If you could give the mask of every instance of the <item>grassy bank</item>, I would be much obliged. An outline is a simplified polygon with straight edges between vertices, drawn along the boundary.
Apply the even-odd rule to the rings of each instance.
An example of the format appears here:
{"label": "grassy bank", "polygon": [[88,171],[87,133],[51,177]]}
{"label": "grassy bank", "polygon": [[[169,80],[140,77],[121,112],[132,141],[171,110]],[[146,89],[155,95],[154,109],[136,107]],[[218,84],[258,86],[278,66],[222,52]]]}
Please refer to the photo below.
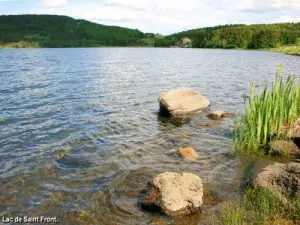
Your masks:
{"label": "grassy bank", "polygon": [[250,96],[245,107],[245,114],[241,117],[235,120],[234,141],[235,145],[235,149],[239,151],[252,152],[256,153],[266,146],[270,140],[285,139],[286,133],[281,132],[283,124],[288,127],[300,114],[300,82],[296,80],[294,76],[288,76],[286,80],[284,81],[281,74],[282,69],[280,67],[277,72],[275,83],[273,81],[271,88],[266,85],[259,90],[256,95],[255,84],[252,82]]}
{"label": "grassy bank", "polygon": [[273,48],[269,49],[266,49],[270,51],[277,52],[291,55],[295,55],[300,56],[300,45],[284,45],[277,48]]}
{"label": "grassy bank", "polygon": [[[276,48],[262,49],[258,49],[236,48],[233,49],[237,50],[264,50],[273,52],[277,52],[285,54],[292,55],[300,56],[300,46],[294,45],[287,45]],[[38,42],[24,41],[20,41],[18,42],[3,43],[1,44],[0,42],[0,49],[22,48],[47,48],[47,46],[43,46]],[[154,47],[154,39],[141,39],[141,44],[129,46],[124,46],[120,45],[119,47]],[[55,48],[56,46],[57,48],[64,47],[84,47],[85,45],[81,46],[75,41],[76,43],[71,42],[68,44],[64,44],[60,43],[59,45],[52,44],[51,47]],[[111,45],[106,45],[95,43],[88,43],[86,47],[117,47],[119,46]]]}
{"label": "grassy bank", "polygon": [[21,41],[17,42],[14,42],[10,43],[0,44],[0,49],[3,48],[38,48],[40,47],[38,42],[32,42]]}
{"label": "grassy bank", "polygon": [[284,204],[274,195],[270,191],[266,190],[259,190],[247,189],[243,195],[239,202],[235,202],[227,203],[223,206],[218,217],[220,224],[229,225],[259,225],[263,224],[268,225],[292,225],[300,223],[300,198],[296,198],[285,204]]}

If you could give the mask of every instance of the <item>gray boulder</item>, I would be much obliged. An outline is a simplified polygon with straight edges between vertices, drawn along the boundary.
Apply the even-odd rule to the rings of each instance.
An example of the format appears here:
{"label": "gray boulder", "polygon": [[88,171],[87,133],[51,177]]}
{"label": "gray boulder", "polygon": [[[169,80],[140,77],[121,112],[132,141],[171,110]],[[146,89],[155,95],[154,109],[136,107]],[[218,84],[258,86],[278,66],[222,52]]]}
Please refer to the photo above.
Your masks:
{"label": "gray boulder", "polygon": [[206,97],[202,96],[197,92],[190,88],[179,88],[181,89],[172,90],[168,92],[164,92],[160,94],[159,99],[160,110],[161,114],[171,116],[181,116],[196,113],[209,106],[209,101]]}
{"label": "gray boulder", "polygon": [[271,191],[281,199],[285,201],[289,198],[300,197],[300,163],[290,163],[286,164],[278,163],[274,163],[262,169],[262,172],[258,173],[255,178],[253,183],[255,188],[265,188]]}
{"label": "gray boulder", "polygon": [[270,148],[273,154],[274,153],[280,155],[284,155],[292,157],[299,157],[300,155],[300,150],[296,144],[290,141],[278,140],[277,140],[269,143]]}
{"label": "gray boulder", "polygon": [[156,176],[153,181],[148,183],[147,190],[147,195],[143,199],[141,203],[144,209],[153,210],[159,210],[167,215],[172,216],[180,216],[193,214],[198,212],[203,202],[202,198],[203,196],[203,188],[202,181],[197,175],[189,173],[182,173],[166,172]]}

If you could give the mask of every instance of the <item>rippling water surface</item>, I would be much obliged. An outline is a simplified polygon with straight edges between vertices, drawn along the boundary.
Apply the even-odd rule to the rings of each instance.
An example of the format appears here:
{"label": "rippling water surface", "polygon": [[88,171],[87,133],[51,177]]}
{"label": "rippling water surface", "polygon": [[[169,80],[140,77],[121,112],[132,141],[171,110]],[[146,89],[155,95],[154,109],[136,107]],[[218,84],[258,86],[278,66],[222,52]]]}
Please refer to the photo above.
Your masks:
{"label": "rippling water surface", "polygon": [[[274,80],[276,70],[281,62],[284,66],[284,74],[300,75],[300,57],[267,52],[220,50],[123,48],[101,48],[77,49],[26,49],[0,50],[0,191],[0,216],[56,216],[61,224],[163,224],[168,223],[183,224],[182,220],[171,219],[155,213],[151,213],[141,210],[138,203],[141,196],[141,191],[149,180],[159,173],[167,171],[183,171],[192,172],[202,177],[207,193],[202,215],[192,218],[184,218],[185,223],[196,224],[212,212],[217,205],[231,196],[238,185],[236,181],[241,162],[238,157],[231,156],[232,140],[230,133],[232,120],[224,120],[220,127],[208,128],[197,127],[196,122],[206,120],[205,116],[200,114],[189,123],[182,126],[177,126],[158,116],[158,104],[157,99],[160,92],[179,87],[192,87],[211,100],[211,109],[222,109],[228,111],[237,111],[243,108],[243,95],[248,93],[251,81],[261,82]],[[197,150],[199,157],[195,162],[186,161],[169,151],[183,146],[191,146]]]}

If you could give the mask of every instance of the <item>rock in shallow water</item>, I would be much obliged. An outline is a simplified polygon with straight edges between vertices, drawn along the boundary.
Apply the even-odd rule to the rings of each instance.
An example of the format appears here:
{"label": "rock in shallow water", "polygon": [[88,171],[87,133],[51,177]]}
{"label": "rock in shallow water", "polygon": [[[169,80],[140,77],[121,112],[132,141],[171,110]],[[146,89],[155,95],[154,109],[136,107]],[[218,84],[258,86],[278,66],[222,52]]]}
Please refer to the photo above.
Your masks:
{"label": "rock in shallow water", "polygon": [[213,120],[219,120],[223,118],[231,118],[235,116],[235,114],[234,113],[226,112],[222,111],[224,110],[216,110],[218,111],[210,112],[207,116],[207,117]]}
{"label": "rock in shallow water", "polygon": [[222,118],[223,117],[224,111],[222,110],[219,110],[209,113],[207,117],[214,120],[218,120]]}
{"label": "rock in shallow water", "polygon": [[195,123],[196,126],[201,127],[212,127],[219,126],[221,123],[221,121],[217,120],[215,121],[209,121],[199,122]]}
{"label": "rock in shallow water", "polygon": [[197,175],[189,173],[182,173],[166,172],[156,176],[153,181],[148,183],[147,190],[147,195],[143,199],[141,203],[144,209],[153,210],[159,210],[167,215],[172,216],[180,216],[193,214],[199,211],[201,206],[203,202],[202,198],[203,196],[203,188],[202,181]]}
{"label": "rock in shallow water", "polygon": [[179,155],[180,155],[186,159],[189,160],[196,160],[198,156],[197,152],[192,148],[191,147],[188,147],[184,148],[180,148],[179,151]]}
{"label": "rock in shallow water", "polygon": [[236,114],[231,112],[224,112],[222,115],[223,118],[231,118],[236,116]]}
{"label": "rock in shallow water", "polygon": [[168,92],[165,92],[161,93],[159,97],[160,111],[162,115],[171,116],[180,116],[195,113],[200,111],[201,109],[206,108],[210,105],[209,101],[206,97],[202,96],[197,92],[190,88],[179,88],[181,89],[172,90]]}
{"label": "rock in shallow water", "polygon": [[286,164],[278,163],[274,163],[264,168],[262,172],[257,175],[254,180],[254,188],[267,188],[280,198],[284,200],[288,198],[300,197],[300,163],[290,163]]}

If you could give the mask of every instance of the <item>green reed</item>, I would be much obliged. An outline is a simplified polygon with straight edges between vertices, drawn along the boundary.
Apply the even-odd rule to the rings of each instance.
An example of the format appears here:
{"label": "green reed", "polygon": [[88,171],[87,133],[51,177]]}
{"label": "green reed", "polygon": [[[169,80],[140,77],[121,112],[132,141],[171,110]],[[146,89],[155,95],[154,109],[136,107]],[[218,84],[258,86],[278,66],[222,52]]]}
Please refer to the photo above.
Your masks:
{"label": "green reed", "polygon": [[245,151],[257,151],[266,145],[270,140],[281,139],[285,139],[287,132],[283,131],[282,127],[283,125],[287,127],[300,115],[300,82],[296,80],[294,76],[288,76],[285,82],[282,77],[282,66],[280,66],[277,72],[275,83],[274,81],[269,89],[266,83],[261,89],[260,87],[258,95],[254,94],[256,93],[254,81],[251,86],[251,92],[248,103],[245,107],[245,113],[242,117],[235,119],[234,139],[235,149]]}
{"label": "green reed", "polygon": [[220,211],[219,216],[219,220],[217,224],[228,225],[258,225],[265,224],[265,225],[300,224],[296,222],[298,222],[300,218],[300,198],[296,197],[293,199],[289,199],[288,202],[284,204],[276,195],[270,191],[266,189],[253,189],[247,188],[239,201],[232,202],[228,202],[224,204]]}

